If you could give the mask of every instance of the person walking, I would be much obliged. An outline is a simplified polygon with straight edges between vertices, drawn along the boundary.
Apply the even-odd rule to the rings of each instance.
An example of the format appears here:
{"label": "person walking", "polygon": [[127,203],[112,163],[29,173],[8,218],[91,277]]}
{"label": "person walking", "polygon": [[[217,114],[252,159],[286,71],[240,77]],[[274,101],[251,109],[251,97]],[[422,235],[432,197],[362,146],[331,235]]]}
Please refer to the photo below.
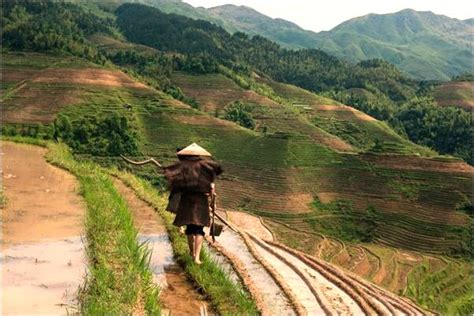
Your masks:
{"label": "person walking", "polygon": [[168,167],[164,167],[164,174],[168,181],[170,191],[174,194],[180,193],[180,197],[173,224],[179,227],[186,225],[185,233],[187,236],[190,254],[196,264],[201,264],[200,254],[204,237],[204,227],[210,226],[210,210],[209,199],[215,192],[215,178],[223,172],[222,168],[218,163],[211,159],[211,154],[203,148],[195,143],[193,143],[177,153],[180,161]]}

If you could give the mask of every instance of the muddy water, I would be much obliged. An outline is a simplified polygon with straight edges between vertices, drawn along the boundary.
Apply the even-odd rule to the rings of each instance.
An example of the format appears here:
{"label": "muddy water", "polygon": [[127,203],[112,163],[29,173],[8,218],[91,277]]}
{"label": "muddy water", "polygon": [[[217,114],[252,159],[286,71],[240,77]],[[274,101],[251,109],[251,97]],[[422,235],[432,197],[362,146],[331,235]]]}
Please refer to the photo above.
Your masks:
{"label": "muddy water", "polygon": [[229,220],[236,226],[240,229],[244,230],[261,239],[266,240],[273,240],[273,237],[270,231],[263,225],[258,217],[243,212],[233,211],[227,211],[226,213]]}
{"label": "muddy water", "polygon": [[150,206],[135,195],[134,191],[125,185],[119,180],[115,179],[114,184],[122,196],[126,201],[133,215],[135,225],[139,232],[139,242],[146,242],[151,252],[150,268],[153,273],[154,282],[161,287],[160,295],[160,299],[164,307],[163,314],[178,315],[200,315],[203,310],[213,315],[213,311],[210,305],[201,294],[199,294],[189,281],[180,267],[174,262],[172,247],[165,226],[161,219]]}
{"label": "muddy water", "polygon": [[348,295],[342,290],[334,284],[332,283],[311,267],[306,264],[299,259],[279,248],[269,245],[272,249],[289,260],[293,264],[307,275],[312,282],[313,286],[317,288],[320,293],[325,296],[327,301],[331,304],[332,310],[337,311],[337,314],[342,315],[363,315],[364,313],[357,303]]}
{"label": "muddy water", "polygon": [[275,282],[271,276],[255,259],[249,251],[243,240],[234,232],[227,228],[218,238],[218,242],[229,252],[241,260],[249,274],[251,276],[257,290],[262,294],[263,302],[267,309],[271,315],[287,315],[294,314],[294,311],[286,296]]}
{"label": "muddy water", "polygon": [[3,301],[2,314],[65,314],[74,310],[77,289],[82,284],[86,269],[86,259],[82,240],[85,205],[77,193],[78,184],[75,178],[65,171],[50,165],[44,159],[45,150],[39,147],[2,142],[2,157],[3,161],[2,174],[4,193],[7,199],[7,204],[2,210],[2,253],[0,258],[2,265],[2,286],[1,297]]}
{"label": "muddy water", "polygon": [[[256,243],[254,245],[259,254],[271,265],[275,268],[275,269],[284,279],[284,280],[292,290],[299,301],[310,315],[323,315],[326,313],[324,311],[318,303],[313,294],[304,281],[297,275],[295,271],[290,268],[287,264],[283,262],[265,249]],[[287,257],[288,255],[284,256]]]}

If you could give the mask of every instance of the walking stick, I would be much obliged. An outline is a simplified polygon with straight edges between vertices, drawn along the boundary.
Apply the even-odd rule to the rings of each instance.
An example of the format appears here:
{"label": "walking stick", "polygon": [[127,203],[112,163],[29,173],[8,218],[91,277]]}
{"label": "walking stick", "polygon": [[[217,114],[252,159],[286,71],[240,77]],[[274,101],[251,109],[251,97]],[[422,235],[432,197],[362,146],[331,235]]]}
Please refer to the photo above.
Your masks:
{"label": "walking stick", "polygon": [[148,160],[140,161],[135,161],[128,158],[122,155],[120,155],[121,158],[127,162],[132,164],[135,165],[143,165],[148,163],[152,163],[161,168],[163,168],[161,164],[159,162],[152,158],[146,159]]}
{"label": "walking stick", "polygon": [[211,200],[212,217],[211,230],[210,228],[213,244],[215,241],[215,231],[216,229],[215,224],[216,200],[216,194],[214,193],[212,193]]}
{"label": "walking stick", "polygon": [[[231,224],[216,212],[216,195],[217,194],[213,193],[211,199],[212,220],[211,228],[215,227],[214,226],[215,221],[215,217],[216,217],[223,223],[230,228],[235,232],[237,232],[237,229]],[[212,229],[211,229],[211,232],[213,243],[215,240],[214,230]]]}

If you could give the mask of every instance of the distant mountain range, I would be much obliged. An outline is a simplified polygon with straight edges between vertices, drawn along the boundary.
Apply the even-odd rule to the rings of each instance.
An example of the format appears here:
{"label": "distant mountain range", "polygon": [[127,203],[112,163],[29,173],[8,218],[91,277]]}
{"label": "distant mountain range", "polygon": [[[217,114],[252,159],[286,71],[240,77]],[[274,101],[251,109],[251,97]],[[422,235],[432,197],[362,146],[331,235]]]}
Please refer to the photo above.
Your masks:
{"label": "distant mountain range", "polygon": [[460,20],[428,12],[421,12],[409,9],[390,14],[371,14],[346,21],[331,30],[317,33],[303,29],[296,24],[282,19],[273,19],[247,6],[224,5],[207,9],[201,7],[197,8],[179,0],[133,0],[124,2],[141,2],[158,8],[164,12],[182,15],[195,19],[203,19],[214,23],[233,33],[239,31],[254,35],[261,35],[289,48],[317,48],[339,57],[355,62],[367,59],[378,58],[391,62],[403,71],[417,79],[436,80],[448,80],[453,76],[465,72],[472,72],[473,55],[471,49],[473,43],[474,19]]}

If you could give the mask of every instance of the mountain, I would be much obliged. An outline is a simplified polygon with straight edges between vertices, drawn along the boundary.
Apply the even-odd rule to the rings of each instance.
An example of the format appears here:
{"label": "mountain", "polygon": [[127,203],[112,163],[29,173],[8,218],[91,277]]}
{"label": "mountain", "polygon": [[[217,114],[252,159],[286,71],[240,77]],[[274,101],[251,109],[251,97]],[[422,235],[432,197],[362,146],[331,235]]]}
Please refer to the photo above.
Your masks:
{"label": "mountain", "polygon": [[195,19],[202,19],[222,27],[230,33],[241,32],[265,37],[287,48],[317,48],[352,62],[357,62],[368,59],[379,58],[390,62],[406,73],[417,79],[446,81],[463,72],[472,71],[472,53],[470,48],[473,43],[474,19],[460,20],[429,12],[421,12],[409,9],[389,14],[371,14],[349,20],[328,31],[318,33],[306,30],[291,22],[281,19],[273,19],[247,6],[226,5],[209,8],[194,7],[180,0],[119,0],[118,2],[133,2],[145,4],[155,7],[166,13],[173,13]]}
{"label": "mountain", "polygon": [[470,50],[472,43],[473,19],[463,21],[428,12],[420,12],[408,9],[396,13],[380,15],[372,14],[352,19],[341,24],[329,31],[317,33],[304,30],[295,24],[281,19],[272,19],[250,8],[242,6],[225,5],[208,9],[212,15],[227,20],[241,30],[252,35],[259,34],[288,47],[299,48],[318,48],[353,62],[374,58],[380,58],[394,64],[402,70],[416,78],[431,80],[448,80],[453,76],[471,69],[472,54]]}
{"label": "mountain", "polygon": [[309,45],[313,40],[315,33],[303,29],[294,23],[281,19],[273,19],[247,6],[224,5],[206,9],[213,16],[227,21],[237,29],[250,35],[258,35],[266,37],[285,47],[294,48],[312,48],[313,46]]}
{"label": "mountain", "polygon": [[[405,78],[394,66],[378,59],[352,65],[318,50],[286,50],[262,37],[250,38],[244,34],[230,34],[216,25],[162,12],[146,6],[126,4],[115,10],[112,5],[105,11],[89,2],[75,5],[45,0],[10,0],[3,6],[2,105],[2,135],[18,135],[57,140],[68,145],[77,158],[98,161],[105,166],[125,167],[118,155],[154,157],[165,165],[175,162],[175,148],[195,141],[208,149],[225,168],[225,174],[219,181],[218,208],[258,215],[279,242],[336,264],[382,286],[416,300],[419,304],[445,315],[472,314],[472,281],[464,276],[471,274],[472,178],[473,168],[459,159],[442,156],[399,135],[392,127],[404,128],[418,139],[431,139],[439,132],[446,145],[465,143],[463,147],[468,155],[472,146],[462,131],[471,127],[469,113],[425,104],[430,88]],[[364,111],[371,112],[370,103],[391,116],[386,123],[327,97],[341,98],[345,95]],[[152,168],[137,167],[129,170],[161,188],[165,185],[161,173]],[[288,83],[292,82],[323,92],[323,96]]]}
{"label": "mountain", "polygon": [[346,21],[330,31],[318,33],[315,39],[315,46],[328,52],[352,61],[357,61],[369,58],[381,58],[390,62],[414,77],[422,79],[435,80],[448,80],[453,76],[465,71],[471,71],[472,61],[473,56],[471,51],[473,26],[471,20],[463,21],[428,12],[419,12],[408,9],[396,13],[380,15],[372,14]]}

